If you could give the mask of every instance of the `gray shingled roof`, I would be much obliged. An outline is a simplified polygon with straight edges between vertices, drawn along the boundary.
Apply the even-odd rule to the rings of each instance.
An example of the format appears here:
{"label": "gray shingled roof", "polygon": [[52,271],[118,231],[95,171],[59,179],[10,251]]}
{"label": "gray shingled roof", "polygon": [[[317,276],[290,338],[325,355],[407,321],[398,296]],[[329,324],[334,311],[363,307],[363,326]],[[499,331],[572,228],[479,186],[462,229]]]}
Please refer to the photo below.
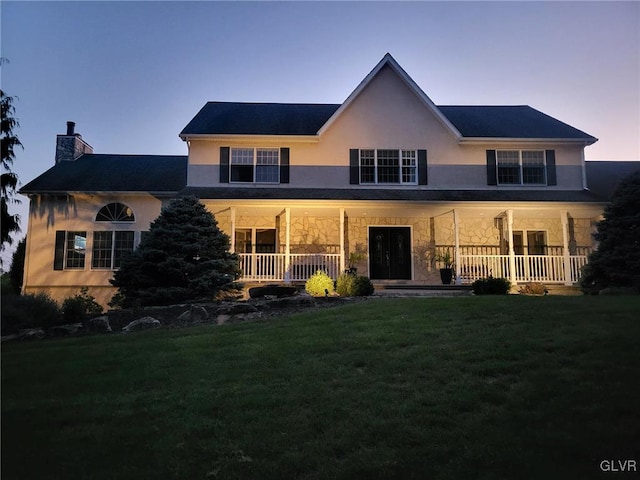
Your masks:
{"label": "gray shingled roof", "polygon": [[595,142],[596,138],[537,110],[529,106],[437,106],[440,110],[459,131],[465,137],[498,138],[518,138],[571,139],[584,140],[590,142]]}
{"label": "gray shingled roof", "polygon": [[[297,104],[263,103],[208,102],[181,132],[181,136],[220,134],[261,135],[315,135],[340,106],[339,104]],[[592,136],[528,106],[438,106],[440,110],[464,137],[574,139],[590,142],[597,141]]]}
{"label": "gray shingled roof", "polygon": [[185,188],[187,173],[187,156],[182,156],[85,154],[74,161],[62,161],[21,188],[20,193],[89,192],[113,191],[118,192],[133,191],[166,193],[177,192]]}
{"label": "gray shingled roof", "polygon": [[181,191],[179,195],[193,195],[203,199],[215,199],[230,200],[237,199],[260,200],[354,200],[447,202],[452,201],[492,201],[513,202],[522,201],[603,203],[603,199],[587,191],[533,190],[427,190],[405,189],[364,189],[354,188],[350,189],[300,188],[259,188],[205,187],[188,187]]}
{"label": "gray shingled roof", "polygon": [[621,179],[637,171],[640,171],[640,161],[586,161],[587,184],[590,191],[598,195],[608,199],[610,198]]}
{"label": "gray shingled roof", "polygon": [[213,102],[208,102],[181,132],[179,136],[185,136],[205,134],[243,134],[266,135],[315,135],[322,126],[340,106],[339,104],[297,104],[263,103]]}

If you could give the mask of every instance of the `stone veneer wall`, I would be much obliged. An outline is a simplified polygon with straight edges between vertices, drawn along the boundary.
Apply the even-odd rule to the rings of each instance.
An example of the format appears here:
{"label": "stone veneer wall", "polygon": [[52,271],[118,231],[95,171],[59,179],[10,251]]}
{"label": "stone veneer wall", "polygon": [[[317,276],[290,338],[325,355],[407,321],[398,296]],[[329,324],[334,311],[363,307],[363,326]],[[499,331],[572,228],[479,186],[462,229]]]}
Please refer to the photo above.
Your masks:
{"label": "stone veneer wall", "polygon": [[[500,242],[500,229],[493,218],[464,218],[459,220],[459,245],[492,246],[498,246]],[[541,218],[541,219],[515,217],[513,225],[513,231],[547,231],[547,245],[563,247],[563,240],[562,224],[560,219]],[[455,239],[453,216],[434,217],[435,235],[435,245],[455,245]],[[591,234],[592,228],[590,219],[573,219],[573,239],[578,246],[591,246],[593,242]]]}
{"label": "stone veneer wall", "polygon": [[[291,226],[290,249],[291,253],[327,253],[336,254],[340,253],[340,217],[295,216],[291,216]],[[279,219],[281,227],[279,231],[280,243],[280,252],[284,252],[286,240],[286,229],[284,226],[284,218]]]}

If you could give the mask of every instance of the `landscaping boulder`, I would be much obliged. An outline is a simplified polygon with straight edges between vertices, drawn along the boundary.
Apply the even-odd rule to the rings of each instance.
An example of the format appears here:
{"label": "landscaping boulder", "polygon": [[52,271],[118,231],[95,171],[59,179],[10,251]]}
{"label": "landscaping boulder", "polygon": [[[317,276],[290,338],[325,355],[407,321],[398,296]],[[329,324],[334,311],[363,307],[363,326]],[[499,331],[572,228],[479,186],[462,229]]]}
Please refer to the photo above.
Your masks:
{"label": "landscaping boulder", "polygon": [[243,302],[238,303],[232,303],[220,305],[217,311],[218,315],[233,315],[257,312],[257,308],[253,305]]}
{"label": "landscaping boulder", "polygon": [[608,287],[603,289],[599,291],[599,295],[606,295],[610,296],[623,295],[637,295],[638,291],[632,287],[617,287],[611,286],[613,287]]}
{"label": "landscaping boulder", "polygon": [[296,308],[307,307],[315,305],[315,299],[308,295],[299,295],[301,296],[296,296],[280,298],[265,301],[263,305],[263,309],[277,309]]}
{"label": "landscaping boulder", "polygon": [[130,323],[122,329],[125,332],[130,332],[143,330],[157,328],[161,327],[160,321],[152,317],[148,316],[136,320]]}
{"label": "landscaping boulder", "polygon": [[296,287],[291,286],[269,285],[264,286],[249,288],[249,294],[250,298],[277,297],[277,298],[289,296],[294,295],[297,291]]}
{"label": "landscaping boulder", "polygon": [[50,336],[59,337],[77,335],[82,332],[83,328],[83,323],[74,323],[72,324],[68,324],[55,326],[50,328],[48,332]]}
{"label": "landscaping boulder", "polygon": [[108,333],[112,331],[108,316],[101,316],[90,319],[85,322],[85,331],[92,333]]}
{"label": "landscaping boulder", "polygon": [[45,332],[41,329],[23,329],[18,332],[16,340],[22,341],[27,340],[37,340],[45,338]]}
{"label": "landscaping boulder", "polygon": [[206,322],[209,318],[208,312],[204,307],[200,306],[193,305],[186,311],[181,314],[177,319],[178,322],[183,324],[200,323]]}

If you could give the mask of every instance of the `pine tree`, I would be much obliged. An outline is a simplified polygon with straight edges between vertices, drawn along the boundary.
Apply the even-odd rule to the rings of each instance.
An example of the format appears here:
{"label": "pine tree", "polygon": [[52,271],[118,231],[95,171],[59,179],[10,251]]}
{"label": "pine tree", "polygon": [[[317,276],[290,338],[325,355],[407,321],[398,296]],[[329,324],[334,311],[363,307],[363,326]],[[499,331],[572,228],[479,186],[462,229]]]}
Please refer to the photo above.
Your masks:
{"label": "pine tree", "polygon": [[138,248],[130,255],[123,259],[120,269],[115,273],[112,285],[118,287],[122,306],[127,307],[131,306],[164,305],[187,302],[212,300],[218,292],[234,288],[239,272],[237,255],[229,253],[230,245],[229,237],[220,230],[214,217],[195,197],[184,197],[175,200],[162,210],[160,216],[151,224],[150,229]]}
{"label": "pine tree", "polygon": [[26,238],[22,238],[18,243],[12,257],[11,266],[9,272],[9,277],[11,281],[11,287],[13,292],[20,295],[24,276],[24,266],[26,250]]}
{"label": "pine tree", "polygon": [[620,181],[612,197],[610,205],[606,207],[603,215],[604,219],[598,223],[595,238],[599,243],[597,250],[590,255],[581,283],[582,289],[587,293],[595,293],[607,287],[633,287],[640,293],[640,170]]}
{"label": "pine tree", "polygon": [[[19,223],[20,219],[19,215],[9,213],[9,203],[19,203],[19,200],[15,199],[16,188],[18,183],[18,176],[11,170],[15,157],[15,148],[23,146],[14,131],[19,125],[17,120],[14,115],[15,111],[14,105],[15,97],[8,96],[0,88],[0,99],[1,121],[0,134],[1,132],[1,159],[2,171],[0,178],[1,195],[0,202],[1,247],[3,250],[6,244],[12,244],[11,233],[20,231],[20,227]],[[6,62],[5,58],[0,58],[0,65]]]}

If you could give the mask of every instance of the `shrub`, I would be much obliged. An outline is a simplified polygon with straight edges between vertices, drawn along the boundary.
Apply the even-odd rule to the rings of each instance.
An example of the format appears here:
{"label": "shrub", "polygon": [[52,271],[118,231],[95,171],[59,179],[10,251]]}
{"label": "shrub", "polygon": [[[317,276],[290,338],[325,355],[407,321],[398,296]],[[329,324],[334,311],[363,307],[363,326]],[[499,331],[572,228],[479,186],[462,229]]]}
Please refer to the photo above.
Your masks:
{"label": "shrub", "polygon": [[508,294],[511,286],[510,281],[504,278],[499,278],[490,277],[476,280],[472,285],[474,294],[479,295],[503,295]]}
{"label": "shrub", "polygon": [[310,295],[316,297],[322,297],[334,293],[334,281],[324,270],[318,270],[315,274],[310,277],[305,284],[305,291]]}
{"label": "shrub", "polygon": [[56,302],[43,293],[33,295],[23,295],[3,294],[2,298],[1,311],[2,320],[1,325],[1,331],[2,335],[6,335],[19,332],[19,330],[29,328],[40,328],[45,329],[62,323],[62,319],[60,310]]}
{"label": "shrub", "polygon": [[520,294],[531,295],[543,295],[548,293],[548,290],[544,284],[535,282],[531,282],[520,287],[519,292]]}
{"label": "shrub", "polygon": [[368,296],[373,294],[374,288],[369,278],[365,276],[358,276],[351,274],[341,274],[336,283],[336,292],[342,296]]}
{"label": "shrub", "polygon": [[89,294],[87,287],[83,287],[80,291],[81,292],[73,297],[65,299],[62,306],[62,310],[63,318],[65,323],[77,323],[87,319],[93,316],[98,316],[102,314],[103,310],[101,306],[96,302],[94,297]]}
{"label": "shrub", "polygon": [[235,282],[240,273],[237,255],[230,253],[230,237],[220,230],[214,216],[195,196],[179,197],[162,209],[161,213],[151,224],[149,230],[136,250],[123,258],[119,269],[114,274],[111,284],[118,288],[121,295],[117,300],[122,308],[139,306],[163,305],[201,301],[212,301],[220,291],[236,290],[238,286]]}

